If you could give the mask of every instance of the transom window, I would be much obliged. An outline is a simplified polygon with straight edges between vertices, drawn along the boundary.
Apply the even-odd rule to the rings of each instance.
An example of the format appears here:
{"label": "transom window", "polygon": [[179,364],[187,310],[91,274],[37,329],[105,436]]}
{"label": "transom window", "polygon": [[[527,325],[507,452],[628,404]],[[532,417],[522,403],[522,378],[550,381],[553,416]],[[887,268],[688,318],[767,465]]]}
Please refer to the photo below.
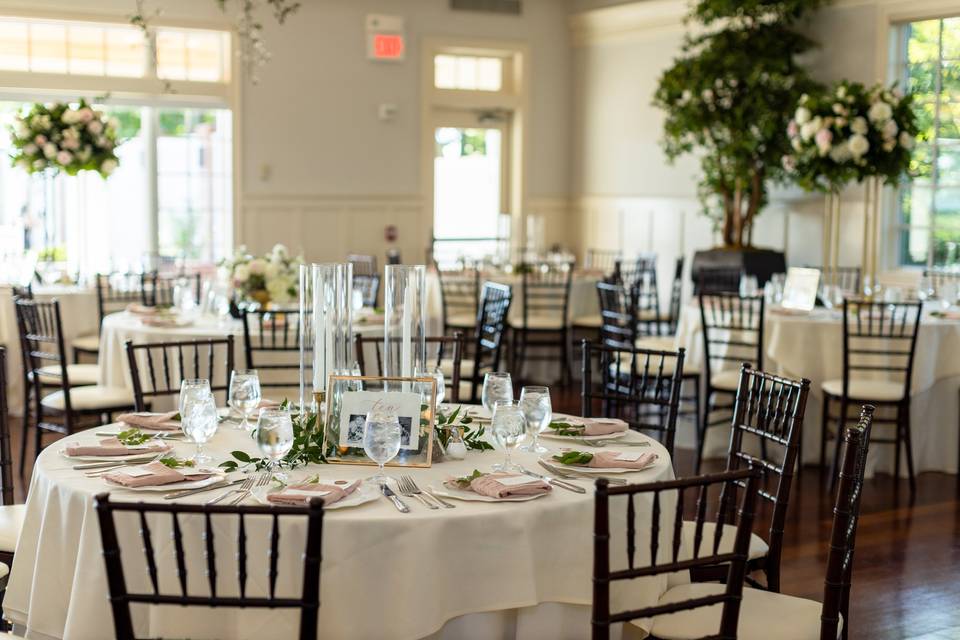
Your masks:
{"label": "transom window", "polygon": [[503,86],[503,59],[496,57],[442,54],[434,56],[434,84],[437,89],[445,89],[485,91],[499,92]]}

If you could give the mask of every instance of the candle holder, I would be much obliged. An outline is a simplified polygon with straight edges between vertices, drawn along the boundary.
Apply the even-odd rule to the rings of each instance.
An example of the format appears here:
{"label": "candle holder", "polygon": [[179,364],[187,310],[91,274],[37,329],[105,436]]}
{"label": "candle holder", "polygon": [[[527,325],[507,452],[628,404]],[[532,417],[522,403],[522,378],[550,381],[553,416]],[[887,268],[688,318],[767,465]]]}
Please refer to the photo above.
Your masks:
{"label": "candle holder", "polygon": [[387,265],[385,269],[385,286],[384,351],[384,375],[388,377],[401,377],[408,378],[426,371],[425,319],[426,267],[422,265]]}
{"label": "candle holder", "polygon": [[[301,334],[301,402],[309,402],[309,410],[316,414],[322,413],[329,377],[347,368],[350,360],[352,329],[352,265],[348,263],[335,264],[312,264],[309,268],[309,286],[305,287],[301,284],[301,317],[311,328]],[[311,364],[309,374],[306,369],[307,361]],[[310,384],[308,389],[307,381],[309,375]]]}

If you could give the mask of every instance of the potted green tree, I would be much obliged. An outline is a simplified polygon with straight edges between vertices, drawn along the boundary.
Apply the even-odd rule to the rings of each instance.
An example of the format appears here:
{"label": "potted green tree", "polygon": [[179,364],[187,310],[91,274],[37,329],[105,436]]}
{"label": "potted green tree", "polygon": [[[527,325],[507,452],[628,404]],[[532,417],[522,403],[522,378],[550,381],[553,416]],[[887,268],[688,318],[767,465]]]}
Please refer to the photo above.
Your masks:
{"label": "potted green tree", "polygon": [[755,248],[752,244],[753,224],[767,202],[769,184],[787,179],[782,159],[791,153],[790,143],[783,134],[802,94],[815,92],[819,86],[798,63],[797,58],[815,44],[793,28],[800,18],[826,0],[699,0],[687,20],[699,22],[701,27],[685,39],[681,56],[661,76],[653,103],[665,112],[663,148],[670,161],[688,152],[700,156],[701,170],[698,192],[704,213],[712,219],[721,236],[723,245],[694,256],[693,276],[705,265],[738,266],[757,276],[762,285],[771,274],[785,269],[783,253]]}

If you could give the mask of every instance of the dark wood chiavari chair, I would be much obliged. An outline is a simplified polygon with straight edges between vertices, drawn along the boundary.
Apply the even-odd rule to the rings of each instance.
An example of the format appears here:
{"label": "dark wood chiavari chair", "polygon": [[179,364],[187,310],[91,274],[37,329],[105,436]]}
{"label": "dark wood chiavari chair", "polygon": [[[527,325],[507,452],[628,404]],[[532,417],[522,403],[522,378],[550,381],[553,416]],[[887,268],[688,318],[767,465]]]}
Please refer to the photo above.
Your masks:
{"label": "dark wood chiavari chair", "polygon": [[630,428],[637,431],[653,431],[670,454],[672,459],[683,375],[684,349],[672,352],[593,344],[584,340],[582,347],[581,412],[584,417],[599,415],[621,419],[627,422]]}
{"label": "dark wood chiavari chair", "polygon": [[377,306],[381,280],[380,276],[375,274],[354,274],[352,283],[355,291],[360,291],[362,295],[363,306],[373,308]]}
{"label": "dark wood chiavari chair", "polygon": [[671,284],[671,290],[668,316],[666,320],[666,333],[673,336],[676,332],[682,308],[683,274],[685,259],[682,255],[676,259],[673,280]]}
{"label": "dark wood chiavari chair", "polygon": [[591,248],[586,250],[585,259],[585,269],[602,272],[606,276],[611,276],[616,272],[617,264],[622,258],[622,252],[618,250],[611,250],[595,249]]}
{"label": "dark wood chiavari chair", "polygon": [[642,280],[646,273],[649,279],[655,282],[657,270],[657,258],[656,254],[644,253],[631,260],[621,259],[616,262],[614,273],[615,281],[627,287],[635,286],[637,282]]}
{"label": "dark wood chiavari chair", "polygon": [[[427,363],[429,368],[440,368],[444,375],[446,388],[450,390],[446,398],[452,402],[460,402],[462,354],[464,345],[464,335],[456,331],[452,336],[427,336],[425,340],[427,353]],[[385,341],[383,337],[356,335],[354,339],[356,359],[360,369],[361,375],[384,376],[384,357]],[[391,341],[391,358],[398,362],[401,343],[400,337]],[[372,348],[375,353],[375,368],[367,367],[366,348]]]}
{"label": "dark wood chiavari chair", "polygon": [[163,275],[154,272],[144,274],[144,305],[149,306],[169,307],[174,305],[174,291],[179,286],[190,286],[196,305],[201,304],[202,286],[202,277],[200,273],[192,274]]}
{"label": "dark wood chiavari chair", "polygon": [[542,353],[528,354],[528,349],[542,350],[550,348],[558,349],[561,368],[561,383],[573,380],[571,358],[570,326],[568,322],[569,301],[574,263],[559,264],[547,263],[521,265],[521,294],[522,314],[519,322],[511,322],[513,342],[513,369],[522,380],[524,366],[528,361],[547,360],[557,360],[556,356]]}
{"label": "dark wood chiavari chair", "polygon": [[[851,295],[857,295],[862,292],[861,287],[862,272],[861,267],[855,266],[848,266],[844,267],[835,267],[837,285],[844,294]],[[827,269],[822,266],[814,266],[808,268],[814,268],[821,271],[821,281],[825,282],[827,275]]]}
{"label": "dark wood chiavari chair", "polygon": [[960,271],[952,269],[940,268],[933,268],[923,270],[923,276],[929,278],[935,290],[939,291],[944,284],[960,285]]}
{"label": "dark wood chiavari chair", "polygon": [[[796,640],[846,640],[850,628],[849,603],[855,544],[867,451],[874,407],[867,405],[862,410],[859,423],[845,430],[839,486],[836,497],[822,602],[744,586],[734,637],[740,640],[764,640],[784,636],[776,632],[789,630],[789,637]],[[709,609],[684,613],[655,619],[652,631],[653,637],[711,638],[724,619],[720,608],[714,607]],[[692,583],[671,588],[661,597],[660,602],[675,602],[682,599],[719,597],[728,592],[729,586],[706,583]],[[682,633],[669,633],[678,629]]]}
{"label": "dark wood chiavari chair", "polygon": [[[770,519],[762,521],[762,528],[768,532],[767,540],[752,532],[748,550],[747,581],[754,586],[763,586],[749,576],[752,572],[762,571],[765,576],[765,588],[776,593],[780,591],[780,565],[785,525],[793,481],[794,470],[798,460],[805,409],[809,392],[810,380],[793,380],[754,370],[746,363],[741,369],[739,386],[736,399],[726,466],[726,470],[730,471],[745,467],[757,468],[761,473],[758,492],[759,498],[769,503],[772,507],[764,513]],[[700,572],[699,579],[722,579],[726,574],[726,568],[720,568]],[[684,530],[692,544],[692,525]]]}
{"label": "dark wood chiavari chair", "polygon": [[[744,297],[730,293],[702,293],[698,295],[704,350],[703,370],[705,377],[705,389],[704,408],[698,431],[696,466],[697,473],[701,466],[707,433],[710,427],[727,424],[727,418],[711,419],[711,412],[733,410],[735,397],[740,383],[740,364],[747,363],[757,370],[763,370],[764,297]],[[729,404],[715,404],[718,395],[729,399]],[[739,368],[730,368],[730,363],[734,363]]]}
{"label": "dark wood chiavari chair", "polygon": [[2,604],[2,595],[6,585],[23,522],[25,505],[14,504],[13,464],[9,423],[6,384],[7,380],[6,347],[0,347],[0,497],[2,501],[0,508],[0,604]]}
{"label": "dark wood chiavari chair", "polygon": [[478,268],[469,266],[454,268],[446,268],[435,262],[436,270],[440,286],[444,334],[459,330],[472,332],[476,325],[479,302],[480,286],[480,272]]}
{"label": "dark wood chiavari chair", "polygon": [[[101,386],[96,384],[76,386],[70,374],[87,365],[67,365],[59,304],[56,300],[47,301],[16,299],[15,304],[19,334],[25,346],[24,366],[27,378],[32,386],[35,414],[35,446],[37,455],[42,449],[43,432],[73,434],[87,418],[97,418],[101,423],[108,422],[114,413],[130,410],[133,406],[132,394],[127,388]],[[26,450],[26,433],[21,448],[21,468],[25,462]],[[59,390],[45,394],[45,389],[52,386]],[[58,418],[60,423],[52,422],[47,418]]]}
{"label": "dark wood chiavari chair", "polygon": [[487,372],[500,370],[503,340],[512,299],[512,290],[510,286],[501,283],[485,282],[482,287],[476,326],[473,336],[472,354],[473,358],[472,362],[465,362],[462,368],[462,380],[460,394],[461,401],[479,403],[484,376]]}
{"label": "dark wood chiavari chair", "polygon": [[[202,607],[215,607],[300,609],[299,639],[316,639],[320,602],[323,509],[321,498],[314,498],[307,507],[265,506],[241,506],[113,502],[106,492],[95,497],[115,633],[117,640],[136,640],[130,604],[172,605]],[[302,589],[299,597],[276,596],[280,562],[281,521],[306,519],[305,546],[298,552],[285,543],[282,548],[301,555],[303,560]],[[149,591],[130,590],[122,561],[123,551],[120,541],[134,534],[119,536],[115,513],[137,514],[140,543],[150,581]],[[217,542],[236,521],[236,547],[221,555],[236,556],[238,596],[218,594]],[[206,587],[200,595],[188,592],[187,551],[193,544],[201,544],[205,563]],[[161,590],[158,562],[165,558],[176,563],[177,585],[168,593]],[[173,554],[163,553],[156,530],[160,525],[159,514],[170,514]],[[270,561],[263,587],[258,579],[251,585],[248,574],[249,559],[265,555]],[[248,536],[247,532],[259,524],[266,525],[269,521],[269,536]],[[192,539],[185,536],[184,529],[192,525],[203,527],[203,534]],[[260,595],[250,595],[253,590],[267,592]]]}
{"label": "dark wood chiavari chair", "polygon": [[[666,639],[704,637],[719,640],[735,640],[751,526],[756,502],[758,470],[746,469],[735,471],[662,482],[610,486],[605,479],[597,480],[595,502],[592,640],[607,640],[612,625],[652,617],[651,637]],[[681,587],[669,590],[657,604],[618,612],[611,612],[610,592],[612,584],[640,578],[661,576],[718,564],[728,565],[729,571],[726,583],[720,591],[703,595],[686,595]],[[720,552],[725,526],[714,526],[712,544],[707,545],[707,554],[683,558],[683,517],[686,494],[692,493],[696,508],[696,550],[701,547],[711,490],[719,494],[718,525],[724,525],[723,517],[737,510],[735,540],[730,551]],[[611,499],[626,495],[626,568],[611,569],[610,528]],[[648,549],[638,548],[636,520],[648,503],[651,524]],[[706,633],[688,636],[680,626],[687,618],[714,617],[714,622]],[[662,520],[668,528],[666,537],[661,532]],[[665,537],[671,543],[664,549],[660,541]],[[742,494],[738,508],[734,507],[738,493]],[[741,492],[738,483],[746,484]]]}
{"label": "dark wood chiavari chair", "polygon": [[231,374],[234,368],[234,335],[229,335],[224,338],[136,344],[129,340],[124,343],[133,389],[133,394],[136,411],[147,411],[151,398],[166,397],[178,397],[183,379],[207,379],[214,394],[222,393],[222,397],[217,398],[218,405],[223,406],[226,402]]}
{"label": "dark wood chiavari chair", "polygon": [[299,388],[300,380],[300,356],[299,352],[300,324],[300,311],[275,311],[242,309],[245,364],[247,369],[255,369],[261,372],[260,379],[261,388],[293,390]]}
{"label": "dark wood chiavari chair", "polygon": [[635,305],[635,311],[639,322],[638,327],[640,335],[653,336],[661,335],[664,329],[659,308],[659,292],[657,278],[657,256],[653,254],[642,254],[632,261],[619,263],[615,271],[615,282],[632,291]]}
{"label": "dark wood chiavari chair", "polygon": [[100,330],[105,316],[109,314],[122,311],[131,303],[146,304],[144,289],[143,273],[123,273],[117,272],[108,274],[96,273],[95,278],[95,285],[97,297],[98,323],[96,333],[75,338],[72,343],[74,355],[74,362],[78,362],[82,355],[97,357],[99,349]]}
{"label": "dark wood chiavari chair", "polygon": [[[826,445],[831,421],[836,420],[838,427],[831,473],[831,487],[836,481],[836,472],[840,459],[841,434],[848,419],[848,409],[853,404],[868,403],[872,405],[893,408],[894,418],[874,418],[873,423],[895,426],[894,437],[874,438],[874,443],[895,445],[895,476],[899,477],[902,445],[905,453],[911,495],[915,492],[916,484],[913,465],[911,422],[911,381],[922,306],[920,302],[891,303],[848,298],[843,303],[843,378],[824,381],[820,386],[824,397],[821,430],[821,465],[825,465]],[[839,404],[839,412],[832,417],[831,407]]]}
{"label": "dark wood chiavari chair", "polygon": [[702,293],[708,294],[719,293],[735,293],[739,292],[740,281],[743,274],[742,267],[701,267],[696,274],[695,287],[695,295]]}

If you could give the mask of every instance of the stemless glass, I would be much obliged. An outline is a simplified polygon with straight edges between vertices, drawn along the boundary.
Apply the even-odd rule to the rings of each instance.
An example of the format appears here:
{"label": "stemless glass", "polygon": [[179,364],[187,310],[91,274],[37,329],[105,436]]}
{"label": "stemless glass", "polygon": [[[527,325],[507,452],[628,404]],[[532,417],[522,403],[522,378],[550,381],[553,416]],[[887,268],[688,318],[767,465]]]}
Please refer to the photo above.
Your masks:
{"label": "stemless glass", "polygon": [[268,471],[273,474],[278,463],[292,448],[294,441],[294,437],[291,412],[285,409],[263,408],[259,413],[257,428],[257,443],[260,450],[269,461]]}
{"label": "stemless glass", "polygon": [[208,392],[206,395],[196,394],[188,397],[181,409],[181,428],[183,432],[197,447],[196,452],[192,459],[198,465],[206,463],[213,459],[203,451],[203,445],[211,439],[216,432],[218,425],[218,418],[216,405],[213,395]]}
{"label": "stemless glass", "polygon": [[488,412],[492,415],[495,404],[499,401],[513,401],[513,390],[511,374],[503,372],[489,372],[485,374],[482,390],[481,402]]}
{"label": "stemless glass", "polygon": [[539,433],[548,426],[552,418],[552,406],[549,388],[542,386],[524,386],[521,391],[520,402],[526,421],[527,434],[532,441],[519,449],[536,453],[545,453],[549,450],[539,444]]}
{"label": "stemless glass", "polygon": [[363,438],[363,445],[366,455],[378,465],[378,472],[373,478],[378,485],[385,483],[387,479],[383,467],[398,454],[400,449],[402,432],[398,417],[395,412],[372,410],[366,416]]}
{"label": "stemless glass", "polygon": [[181,387],[178,406],[181,418],[185,415],[185,404],[190,401],[196,398],[202,398],[205,396],[212,396],[209,379],[184,379],[181,383]]}
{"label": "stemless glass", "polygon": [[257,408],[262,398],[261,388],[257,370],[234,370],[231,375],[228,400],[229,406],[241,414],[243,419],[236,428],[250,430],[249,418]]}
{"label": "stemless glass", "polygon": [[512,462],[511,452],[519,444],[526,434],[526,419],[523,411],[518,402],[511,400],[497,401],[493,409],[492,425],[492,431],[495,439],[505,451],[504,464],[495,464],[492,468],[496,471],[510,471],[519,468]]}

